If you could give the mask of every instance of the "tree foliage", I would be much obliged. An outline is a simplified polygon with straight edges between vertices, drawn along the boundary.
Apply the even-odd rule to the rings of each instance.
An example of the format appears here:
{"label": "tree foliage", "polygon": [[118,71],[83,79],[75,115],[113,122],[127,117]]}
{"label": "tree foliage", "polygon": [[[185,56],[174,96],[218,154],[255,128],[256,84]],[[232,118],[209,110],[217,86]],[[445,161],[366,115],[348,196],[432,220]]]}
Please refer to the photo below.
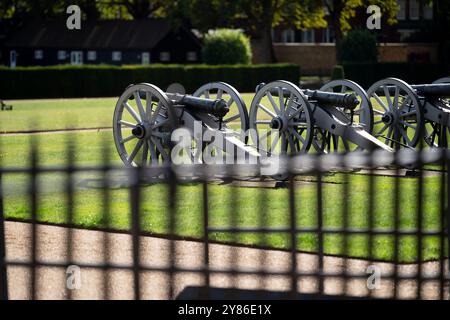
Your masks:
{"label": "tree foliage", "polygon": [[251,61],[252,53],[249,39],[240,30],[222,29],[218,29],[213,32],[208,33],[205,37],[202,55],[203,57],[203,61],[208,64],[249,64]]}

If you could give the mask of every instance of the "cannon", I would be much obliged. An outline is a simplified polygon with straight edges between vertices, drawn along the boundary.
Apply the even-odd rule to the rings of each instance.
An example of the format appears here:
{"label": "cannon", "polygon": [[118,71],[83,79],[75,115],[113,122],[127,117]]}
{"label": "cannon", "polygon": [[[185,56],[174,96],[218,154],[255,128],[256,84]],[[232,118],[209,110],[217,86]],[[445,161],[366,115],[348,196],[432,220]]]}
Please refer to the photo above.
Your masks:
{"label": "cannon", "polygon": [[[284,81],[278,81],[258,86],[249,112],[250,128],[256,133],[255,142],[261,150],[261,145],[268,146],[262,151],[273,154],[308,152],[312,145],[316,152],[326,153],[332,151],[351,151],[357,149],[371,150],[380,149],[391,151],[393,150],[369,134],[373,121],[370,102],[364,90],[355,83],[348,80],[341,80],[331,82],[319,90],[303,90],[291,83]],[[269,138],[275,130],[277,134],[274,138]],[[339,148],[339,140],[343,141],[341,150]],[[261,139],[267,141],[261,144]]]}
{"label": "cannon", "polygon": [[182,127],[194,131],[196,121],[202,124],[200,129],[202,136],[198,138],[199,143],[196,147],[196,153],[188,156],[194,161],[201,161],[201,153],[206,147],[201,139],[206,131],[213,133],[220,141],[225,148],[236,148],[243,152],[257,157],[259,154],[245,145],[246,137],[240,133],[248,131],[248,113],[244,101],[236,89],[226,83],[216,82],[203,85],[191,95],[164,92],[159,88],[151,84],[146,83],[131,85],[125,90],[118,100],[114,111],[113,122],[113,132],[116,148],[123,162],[128,166],[138,166],[155,165],[171,161],[172,134],[175,129]]}
{"label": "cannon", "polygon": [[403,147],[408,147],[413,148],[419,145],[421,140],[431,147],[442,147],[447,148],[448,144],[447,140],[447,136],[450,126],[450,103],[448,99],[450,96],[450,78],[443,78],[436,81],[431,84],[410,85],[400,79],[392,78],[388,78],[377,82],[370,87],[367,92],[371,100],[373,107],[374,125],[372,134],[385,143],[396,149]]}

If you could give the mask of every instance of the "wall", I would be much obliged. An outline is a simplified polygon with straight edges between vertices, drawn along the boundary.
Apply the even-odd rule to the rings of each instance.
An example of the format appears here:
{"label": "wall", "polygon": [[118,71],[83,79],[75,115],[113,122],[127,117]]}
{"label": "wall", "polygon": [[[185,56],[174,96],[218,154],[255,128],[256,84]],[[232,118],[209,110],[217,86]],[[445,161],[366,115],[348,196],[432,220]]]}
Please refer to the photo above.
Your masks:
{"label": "wall", "polygon": [[[285,62],[294,63],[300,65],[302,71],[302,75],[329,75],[333,66],[336,64],[336,53],[334,44],[322,43],[274,43],[274,51],[278,62]],[[378,50],[380,62],[406,62],[410,61],[419,62],[429,62],[436,63],[438,58],[438,45],[425,43],[390,43],[386,44],[379,44]],[[254,47],[253,50],[254,52],[253,63],[259,63],[259,50],[257,43],[253,43]]]}

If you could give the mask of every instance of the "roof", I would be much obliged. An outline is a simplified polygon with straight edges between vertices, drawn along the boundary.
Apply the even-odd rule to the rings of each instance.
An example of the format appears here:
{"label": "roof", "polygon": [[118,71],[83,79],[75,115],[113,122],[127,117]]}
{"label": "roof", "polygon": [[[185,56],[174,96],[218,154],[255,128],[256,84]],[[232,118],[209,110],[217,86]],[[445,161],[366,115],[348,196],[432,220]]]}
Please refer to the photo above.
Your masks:
{"label": "roof", "polygon": [[82,21],[81,26],[81,30],[69,30],[66,26],[66,20],[56,21],[32,21],[16,32],[10,35],[6,43],[7,47],[59,48],[96,49],[151,49],[159,43],[172,29],[168,20],[162,19],[143,19],[141,20],[114,20]]}

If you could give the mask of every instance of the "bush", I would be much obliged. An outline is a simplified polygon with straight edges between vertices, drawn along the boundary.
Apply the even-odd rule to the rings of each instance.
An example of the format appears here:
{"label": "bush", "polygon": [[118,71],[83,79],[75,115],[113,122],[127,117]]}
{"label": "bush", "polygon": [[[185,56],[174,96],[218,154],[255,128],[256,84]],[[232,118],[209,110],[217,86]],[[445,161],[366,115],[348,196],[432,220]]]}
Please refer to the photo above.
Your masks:
{"label": "bush", "polygon": [[229,29],[219,29],[206,35],[205,37],[203,49],[202,53],[203,61],[208,64],[247,64],[251,63],[252,53],[249,38],[244,35],[241,31]]}
{"label": "bush", "polygon": [[369,88],[374,83],[378,81],[390,77],[400,78],[410,84],[430,83],[442,77],[450,75],[450,70],[448,65],[439,64],[398,62],[370,63],[350,63],[348,62],[343,64],[345,72],[347,78],[356,82],[365,88]]}
{"label": "bush", "polygon": [[339,65],[335,65],[333,69],[332,70],[331,76],[331,80],[336,80],[345,79],[345,75],[343,66]]}
{"label": "bush", "polygon": [[367,30],[356,29],[349,32],[344,38],[341,43],[339,47],[339,60],[342,62],[376,62],[378,57],[377,44],[376,38]]}
{"label": "bush", "polygon": [[165,90],[171,84],[177,82],[185,86],[186,92],[193,92],[202,85],[215,81],[221,81],[229,83],[241,92],[253,92],[258,83],[284,79],[298,84],[300,76],[300,70],[298,65],[289,64],[231,65],[155,65],[146,66],[126,66],[122,67],[101,65],[97,66],[64,66],[42,67],[21,67],[13,69],[0,66],[0,99],[50,98],[93,97],[119,96],[128,85],[145,82],[151,83]]}

